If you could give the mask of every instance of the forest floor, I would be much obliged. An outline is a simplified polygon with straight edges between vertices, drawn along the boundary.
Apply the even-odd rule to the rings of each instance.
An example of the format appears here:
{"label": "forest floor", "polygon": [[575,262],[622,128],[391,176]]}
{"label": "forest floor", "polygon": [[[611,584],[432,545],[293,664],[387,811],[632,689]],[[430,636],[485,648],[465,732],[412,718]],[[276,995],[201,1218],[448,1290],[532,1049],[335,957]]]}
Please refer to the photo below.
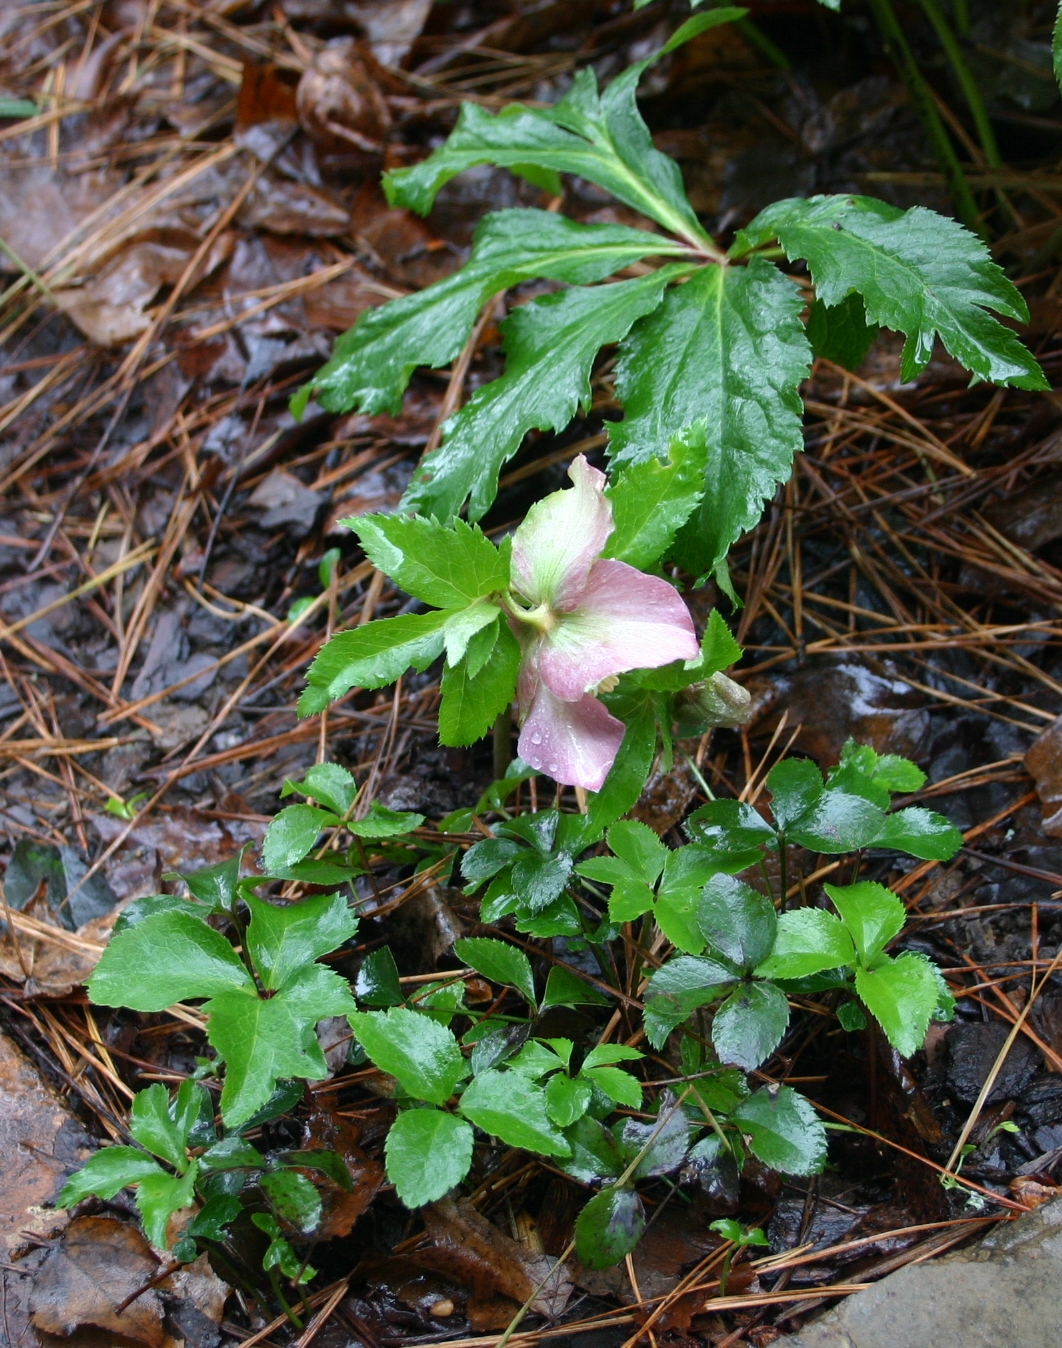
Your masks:
{"label": "forest floor", "polygon": [[[90,1007],[83,987],[122,902],[260,842],[285,782],[328,752],[382,804],[437,819],[474,803],[492,779],[491,744],[441,750],[435,739],[438,669],[301,722],[294,711],[306,667],[330,631],[398,612],[406,601],[364,557],[340,519],[393,506],[449,411],[502,366],[497,326],[487,323],[465,368],[415,375],[400,416],[289,414],[286,401],[363,309],[433,282],[459,266],[485,210],[545,203],[537,189],[499,170],[479,169],[451,182],[426,220],[386,205],[380,170],[417,161],[451,129],[461,100],[553,102],[581,65],[607,78],[660,44],[689,8],[660,0],[636,12],[610,0],[287,0],[262,4],[152,0],[43,0],[0,7],[0,95],[34,100],[36,115],[0,121],[0,847],[6,920],[0,930],[0,1120],[12,1144],[49,1160],[1,1193],[3,1333],[12,1345],[119,1342],[387,1348],[426,1342],[493,1344],[513,1315],[511,1252],[523,1244],[558,1255],[572,1230],[571,1189],[544,1165],[500,1161],[470,1197],[498,1247],[477,1263],[466,1250],[476,1215],[463,1205],[426,1225],[384,1190],[352,1227],[316,1249],[310,1328],[296,1334],[271,1307],[198,1271],[119,1327],[96,1305],[93,1280],[120,1264],[135,1286],[154,1259],[117,1200],[97,1207],[95,1245],[31,1324],[26,1294],[65,1230],[46,1205],[87,1148],[122,1135],[134,1090],[191,1073],[204,1040],[197,1022]],[[610,1348],[644,1342],[766,1345],[857,1285],[962,1241],[1062,1184],[1062,977],[1035,984],[1062,946],[1062,595],[1062,396],[976,386],[941,349],[915,384],[900,381],[900,340],[884,333],[857,374],[817,361],[804,390],[806,447],[792,479],[730,558],[739,612],[708,586],[688,596],[700,625],[718,601],[746,654],[734,674],[754,696],[751,723],[688,743],[674,770],[653,778],[635,813],[665,838],[711,791],[756,801],[768,766],[789,748],[830,766],[848,737],[915,759],[929,776],[918,795],[964,830],[960,855],[882,873],[910,909],[909,947],[935,959],[957,998],[957,1020],[907,1064],[876,1038],[798,1019],[764,1078],[798,1083],[836,1130],[825,1174],[793,1183],[752,1167],[731,1192],[685,1185],[625,1266],[581,1275],[560,1324],[531,1320],[512,1341]],[[950,211],[946,182],[865,6],[779,0],[750,10],[789,68],[730,26],[714,29],[651,68],[641,103],[658,145],[680,161],[698,214],[724,240],[771,200],[816,192],[859,192]],[[1028,299],[1033,321],[1021,330],[1053,384],[1062,385],[1062,110],[1050,66],[1050,4],[973,5],[972,54],[1005,161],[988,167],[921,9],[898,5],[957,146],[996,258]],[[357,955],[388,942],[406,979],[453,967],[452,937],[477,929],[474,901],[383,866],[366,892]],[[604,422],[615,414],[610,360],[594,370],[594,407],[564,434],[531,436],[506,471],[486,529],[502,533],[584,453],[603,464]],[[333,1073],[279,1129],[344,1128],[368,1157],[380,1156],[381,1116],[340,1051]],[[737,1268],[720,1298],[712,1216],[763,1226],[771,1250]],[[984,1197],[940,1185],[938,1176],[990,1071],[1000,1069],[963,1169]],[[652,226],[587,183],[569,181],[561,209],[575,219]],[[805,857],[804,883],[831,876],[840,863]],[[341,554],[332,583],[322,587],[317,564],[330,548]],[[342,98],[340,134],[324,126],[338,82]]]}

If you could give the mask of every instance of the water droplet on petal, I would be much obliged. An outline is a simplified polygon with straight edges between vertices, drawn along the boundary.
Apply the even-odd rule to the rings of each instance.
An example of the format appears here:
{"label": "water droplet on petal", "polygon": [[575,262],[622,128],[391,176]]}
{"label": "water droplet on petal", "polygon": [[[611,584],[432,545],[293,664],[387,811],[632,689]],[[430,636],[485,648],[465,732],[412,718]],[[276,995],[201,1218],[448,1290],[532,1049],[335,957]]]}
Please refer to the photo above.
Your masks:
{"label": "water droplet on petal", "polygon": [[556,773],[559,769],[559,765],[555,762],[549,764],[548,771],[552,774]]}
{"label": "water droplet on petal", "polygon": [[542,742],[542,735],[536,732],[531,735],[531,742],[535,745],[540,745]]}

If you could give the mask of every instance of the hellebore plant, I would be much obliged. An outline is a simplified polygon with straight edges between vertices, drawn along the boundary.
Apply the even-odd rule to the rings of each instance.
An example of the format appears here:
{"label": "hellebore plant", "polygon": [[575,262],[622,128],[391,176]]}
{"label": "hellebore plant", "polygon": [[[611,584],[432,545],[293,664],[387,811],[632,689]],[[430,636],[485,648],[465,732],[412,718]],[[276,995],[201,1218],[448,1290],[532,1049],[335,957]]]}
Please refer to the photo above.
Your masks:
{"label": "hellebore plant", "polygon": [[625,724],[598,698],[615,690],[620,673],[675,665],[679,688],[707,675],[688,608],[668,580],[646,574],[619,557],[601,555],[625,540],[616,526],[603,475],[580,455],[568,470],[574,486],[536,502],[514,534],[497,549],[478,529],[459,522],[452,528],[418,517],[371,515],[348,521],[371,560],[403,589],[438,611],[381,620],[335,637],[313,663],[299,711],[309,714],[353,687],[377,687],[390,682],[409,665],[421,670],[445,651],[439,735],[443,743],[462,746],[482,736],[516,696],[522,726],[517,751],[527,764],[565,784],[599,792],[624,740]]}

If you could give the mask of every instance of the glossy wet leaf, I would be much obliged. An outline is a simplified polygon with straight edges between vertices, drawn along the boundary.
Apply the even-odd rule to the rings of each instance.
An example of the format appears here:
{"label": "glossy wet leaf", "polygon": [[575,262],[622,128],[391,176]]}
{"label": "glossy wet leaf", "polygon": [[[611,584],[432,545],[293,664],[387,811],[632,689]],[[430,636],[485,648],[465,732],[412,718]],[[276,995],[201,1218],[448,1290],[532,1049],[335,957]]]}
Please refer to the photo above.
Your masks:
{"label": "glossy wet leaf", "polygon": [[501,324],[506,358],[504,374],[476,390],[469,400],[445,425],[442,444],[423,459],[402,501],[407,508],[446,519],[455,516],[467,499],[469,518],[480,519],[494,501],[500,468],[517,451],[526,433],[532,429],[562,431],[580,408],[588,409],[591,402],[590,373],[599,349],[624,338],[634,322],[657,307],[667,283],[687,269],[679,265],[659,269],[646,276],[597,287],[572,287],[515,308]]}
{"label": "glossy wet leaf", "polygon": [[862,364],[879,332],[877,325],[867,323],[862,296],[853,292],[837,304],[829,306],[817,298],[812,305],[807,320],[807,334],[815,357],[822,357],[850,371],[857,371]]}
{"label": "glossy wet leaf", "polygon": [[155,1160],[145,1151],[129,1146],[106,1146],[94,1153],[85,1164],[66,1180],[55,1200],[56,1206],[70,1208],[90,1194],[109,1200],[124,1188],[138,1183],[148,1176],[166,1174]]}
{"label": "glossy wet leaf", "polygon": [[[441,685],[442,699],[439,714],[439,740],[444,745],[465,747],[484,737],[490,730],[499,716],[512,702],[515,695],[520,658],[520,645],[503,618],[493,626],[484,629],[469,641],[466,658],[458,664],[444,666]],[[477,665],[479,649],[489,647],[483,661]]]}
{"label": "glossy wet leaf", "polygon": [[196,1173],[194,1164],[186,1174],[178,1177],[160,1171],[146,1175],[140,1181],[136,1195],[136,1203],[141,1216],[145,1236],[151,1244],[161,1249],[168,1248],[169,1243],[167,1239],[169,1218],[175,1213],[191,1205],[195,1197],[195,1181]]}
{"label": "glossy wet leaf", "polygon": [[448,527],[434,519],[406,515],[366,515],[345,521],[358,537],[369,560],[409,594],[436,608],[457,608],[509,586],[508,547],[498,548],[478,528],[456,518]]}
{"label": "glossy wet leaf", "polygon": [[895,894],[876,882],[862,881],[856,884],[842,887],[824,884],[825,892],[834,904],[851,936],[863,964],[872,965],[887,945],[902,929],[906,916],[906,911],[902,902]]}
{"label": "glossy wet leaf", "polygon": [[712,1041],[721,1063],[737,1065],[747,1071],[752,1071],[767,1059],[781,1041],[789,1022],[789,1008],[785,994],[769,982],[754,982],[740,985],[715,1013],[712,1025]]}
{"label": "glossy wet leaf", "polygon": [[570,1154],[570,1146],[563,1135],[549,1119],[544,1091],[519,1072],[490,1069],[476,1076],[461,1096],[460,1111],[486,1133],[496,1136],[510,1146],[519,1147],[550,1156],[566,1156]]}
{"label": "glossy wet leaf", "polygon": [[306,772],[302,782],[296,786],[288,781],[280,793],[283,798],[296,790],[301,794],[312,797],[322,806],[340,816],[347,814],[357,797],[357,786],[352,774],[337,764],[328,762],[312,765]]}
{"label": "glossy wet leaf", "polygon": [[616,469],[667,455],[674,436],[702,437],[707,451],[703,497],[672,545],[671,554],[697,578],[714,572],[735,540],[758,521],[765,501],[790,474],[794,454],[803,447],[799,387],[810,366],[810,349],[800,317],[802,302],[791,280],[761,258],[745,268],[709,266],[668,292],[658,310],[637,325],[622,345],[617,370],[617,393],[626,413],[622,421],[610,423],[610,454]]}
{"label": "glossy wet leaf", "polygon": [[292,977],[272,997],[264,998],[247,989],[219,993],[203,1008],[209,1013],[208,1039],[225,1061],[225,1075],[220,1107],[227,1126],[234,1129],[247,1122],[269,1099],[279,1077],[296,1077],[315,1080],[326,1076],[327,1068],[315,1031],[320,1020],[354,1011],[355,1004],[346,980],[322,965],[311,963]]}
{"label": "glossy wet leaf", "polygon": [[491,981],[516,988],[533,1009],[537,1006],[532,968],[527,955],[517,947],[508,943],[490,938],[463,938],[454,942],[453,950],[455,957]]}
{"label": "glossy wet leaf", "polygon": [[708,451],[703,426],[697,425],[672,438],[666,459],[655,456],[633,464],[615,476],[606,492],[612,508],[615,529],[603,554],[644,570],[666,555],[678,531],[686,522],[703,497]]}
{"label": "glossy wet leaf", "polygon": [[183,911],[165,911],[151,916],[113,936],[104,951],[88,984],[91,1000],[97,1004],[128,1007],[143,1012],[161,1011],[182,1000],[208,997],[230,991],[253,996],[255,984],[226,939],[197,918]]}
{"label": "glossy wet leaf", "polygon": [[645,1178],[666,1174],[678,1168],[689,1150],[689,1123],[681,1107],[676,1107],[676,1096],[669,1090],[665,1090],[660,1098],[658,1118],[647,1122],[627,1119],[619,1127],[621,1144],[629,1161],[645,1150],[635,1172],[635,1178]]}
{"label": "glossy wet leaf", "polygon": [[322,1208],[320,1195],[311,1181],[296,1170],[284,1169],[267,1173],[260,1178],[259,1185],[266,1194],[275,1212],[280,1219],[303,1234],[310,1234],[316,1229],[320,1222]]}
{"label": "glossy wet leaf", "polygon": [[432,1018],[397,1006],[385,1012],[359,1012],[350,1016],[351,1026],[358,1040],[373,1063],[381,1070],[395,1077],[408,1094],[437,1105],[445,1103],[451,1096],[458,1081],[467,1069],[453,1032]]}
{"label": "glossy wet leaf", "polygon": [[281,988],[301,970],[323,955],[338,949],[357,932],[358,920],[342,895],[317,895],[284,906],[247,895],[245,900],[251,915],[247,933],[248,948],[264,987],[270,990]]}
{"label": "glossy wet leaf", "polygon": [[365,840],[378,841],[401,836],[421,826],[424,822],[425,815],[414,812],[390,810],[374,800],[364,818],[347,822],[345,826],[349,832]]}
{"label": "glossy wet leaf", "polygon": [[423,614],[408,614],[380,620],[337,634],[319,652],[306,673],[308,686],[299,699],[299,716],[307,716],[319,711],[356,686],[372,689],[390,684],[410,667],[422,671],[443,652],[446,624],[455,616],[455,610],[441,610]]}
{"label": "glossy wet leaf", "polygon": [[562,1129],[568,1127],[585,1114],[592,1097],[591,1081],[578,1078],[571,1078],[564,1072],[557,1072],[549,1078],[544,1088],[545,1092],[547,1112],[552,1122]]}
{"label": "glossy wet leaf", "polygon": [[963,836],[960,830],[942,815],[920,807],[909,807],[887,816],[880,832],[874,842],[874,846],[893,848],[922,859],[943,861],[950,860],[962,845]]}
{"label": "glossy wet leaf", "polygon": [[832,969],[851,964],[855,957],[855,949],[849,933],[838,918],[820,909],[806,907],[780,914],[774,944],[768,956],[760,963],[755,972],[761,978],[801,978],[825,969]]}
{"label": "glossy wet leaf", "polygon": [[811,1104],[790,1087],[765,1086],[753,1093],[734,1110],[729,1119],[747,1138],[753,1154],[765,1164],[786,1174],[807,1175],[819,1173],[826,1161],[826,1133]]}
{"label": "glossy wet leaf", "polygon": [[461,1118],[435,1109],[413,1109],[402,1112],[389,1129],[385,1146],[385,1155],[387,1175],[403,1203],[411,1209],[441,1198],[464,1178],[471,1164],[474,1139],[472,1127]]}
{"label": "glossy wet leaf", "polygon": [[130,1133],[139,1144],[183,1173],[187,1166],[186,1142],[187,1130],[181,1128],[171,1115],[169,1093],[162,1084],[156,1083],[134,1095],[130,1111]]}
{"label": "glossy wet leaf", "polygon": [[788,840],[813,851],[834,855],[856,850],[874,844],[880,836],[885,820],[884,812],[863,797],[836,790],[825,791],[811,807],[788,826],[786,834]]}
{"label": "glossy wet leaf", "polygon": [[565,852],[546,854],[525,849],[519,855],[513,866],[511,879],[513,888],[521,901],[532,914],[540,913],[563,894],[572,873],[573,865],[571,856]]}
{"label": "glossy wet leaf", "polygon": [[[313,395],[322,408],[338,412],[356,408],[369,415],[387,411],[397,416],[411,373],[418,365],[438,369],[451,363],[460,353],[482,307],[491,296],[531,278],[540,277],[575,284],[592,283],[644,257],[660,253],[680,253],[681,247],[659,236],[620,225],[582,225],[558,213],[529,209],[517,209],[486,215],[477,228],[469,261],[458,272],[420,291],[363,312],[355,326],[337,340],[332,358],[297,395],[296,411]],[[454,136],[471,122],[492,116],[474,105],[465,104]],[[391,174],[392,185],[400,174]]]}
{"label": "glossy wet leaf", "polygon": [[943,980],[938,970],[927,958],[913,952],[905,952],[869,970],[860,968],[856,973],[856,991],[862,1002],[881,1026],[891,1045],[904,1057],[910,1057],[923,1047],[928,1026],[940,998]]}
{"label": "glossy wet leaf", "polygon": [[633,1109],[640,1109],[642,1105],[642,1084],[628,1072],[620,1068],[612,1066],[589,1067],[584,1064],[581,1070],[581,1078],[588,1081],[614,1103]]}
{"label": "glossy wet leaf", "polygon": [[602,1179],[619,1177],[626,1165],[622,1148],[612,1132],[596,1119],[588,1115],[584,1115],[564,1131],[571,1148],[571,1156],[557,1160],[558,1167],[581,1183],[588,1184]]}
{"label": "glossy wet leaf", "polygon": [[263,843],[262,857],[266,871],[290,866],[302,860],[314,848],[323,829],[340,823],[338,817],[329,811],[305,804],[297,804],[283,809],[270,821]]}
{"label": "glossy wet leaf", "polygon": [[398,1006],[404,1000],[400,983],[399,971],[390,947],[384,946],[367,954],[361,964],[354,983],[354,994],[359,1002],[374,1007]]}
{"label": "glossy wet leaf", "polygon": [[811,811],[822,795],[824,790],[822,775],[813,760],[788,758],[775,765],[767,775],[766,786],[772,798],[771,809],[776,825],[784,830]]}
{"label": "glossy wet leaf", "polygon": [[1020,293],[992,259],[984,243],[954,220],[918,206],[906,211],[869,197],[842,195],[782,200],[762,211],[739,236],[731,252],[740,257],[747,249],[777,238],[791,260],[806,258],[820,301],[834,306],[855,290],[863,296],[868,321],[907,335],[901,361],[901,381],[911,382],[928,363],[937,334],[949,352],[968,369],[985,379],[1032,390],[1048,386],[1038,364],[1016,336],[993,317],[990,310],[1021,323],[1028,323],[1028,309]]}
{"label": "glossy wet leaf", "polygon": [[608,1005],[608,999],[605,994],[579,976],[566,965],[553,965],[549,971],[541,1004],[543,1010],[548,1007],[558,1005]]}
{"label": "glossy wet leaf", "polygon": [[634,1189],[611,1187],[594,1196],[583,1208],[576,1220],[574,1232],[577,1256],[585,1267],[593,1269],[606,1268],[618,1263],[635,1248],[645,1228],[644,1208],[640,1199]]}
{"label": "glossy wet leaf", "polygon": [[749,970],[765,958],[774,943],[777,919],[771,900],[734,876],[718,873],[705,884],[697,909],[697,920],[701,933],[712,948],[742,970]]}

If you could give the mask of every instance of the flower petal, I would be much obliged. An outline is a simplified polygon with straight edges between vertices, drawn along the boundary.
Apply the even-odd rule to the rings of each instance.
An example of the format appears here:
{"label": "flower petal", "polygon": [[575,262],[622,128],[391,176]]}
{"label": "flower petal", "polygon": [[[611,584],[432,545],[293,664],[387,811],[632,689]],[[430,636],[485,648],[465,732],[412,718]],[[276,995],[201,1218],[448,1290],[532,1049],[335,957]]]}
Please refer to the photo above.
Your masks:
{"label": "flower petal", "polygon": [[697,658],[699,650],[692,619],[683,599],[669,583],[616,560],[598,560],[593,566],[577,611],[561,616],[555,627],[544,636],[538,655],[538,668],[544,682],[556,696],[573,702],[608,676],[638,668],[655,668],[679,659],[690,660]]}
{"label": "flower petal", "polygon": [[555,612],[570,612],[577,606],[592,566],[602,551],[613,528],[611,505],[603,493],[605,476],[579,455],[568,470],[574,489],[554,492],[533,505],[513,535],[512,558],[513,587],[532,605],[547,604]]}
{"label": "flower petal", "polygon": [[565,701],[555,697],[544,685],[540,685],[518,741],[518,755],[537,770],[548,774],[561,784],[576,786],[593,791],[600,789],[618,753],[625,731],[623,723],[611,715],[600,701],[588,695],[577,701]]}

